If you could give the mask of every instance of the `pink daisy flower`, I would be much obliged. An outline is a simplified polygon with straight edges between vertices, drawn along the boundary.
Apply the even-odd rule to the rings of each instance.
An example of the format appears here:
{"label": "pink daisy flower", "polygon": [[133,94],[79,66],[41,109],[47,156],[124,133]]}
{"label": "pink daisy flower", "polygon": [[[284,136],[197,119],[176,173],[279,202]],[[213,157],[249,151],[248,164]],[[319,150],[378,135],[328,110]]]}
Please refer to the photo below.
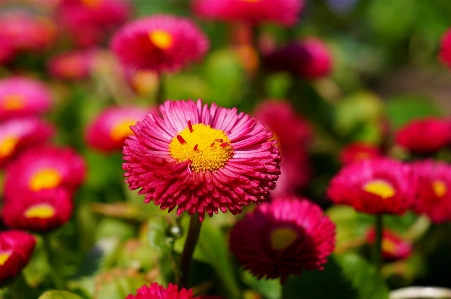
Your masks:
{"label": "pink daisy flower", "polygon": [[409,165],[397,161],[389,158],[380,158],[376,159],[366,160],[344,166],[339,173],[334,176],[330,182],[327,191],[327,195],[330,200],[337,204],[343,204],[351,206],[359,211],[371,214],[389,213],[392,214],[403,214],[411,205],[413,201],[413,180],[412,171]]}
{"label": "pink daisy flower", "polygon": [[340,155],[340,162],[345,165],[353,163],[358,162],[364,159],[372,159],[376,158],[383,157],[381,150],[376,146],[372,144],[361,142],[355,142],[349,144],[341,150]]}
{"label": "pink daisy flower", "polygon": [[438,52],[438,57],[441,63],[442,63],[449,68],[451,68],[451,28],[449,28],[443,35],[441,39],[439,53]]}
{"label": "pink daisy flower", "polygon": [[35,115],[47,112],[51,106],[52,97],[49,89],[41,82],[30,78],[16,76],[0,79],[0,119],[4,120],[9,118]]}
{"label": "pink daisy flower", "polygon": [[[396,233],[388,229],[384,229],[382,239],[382,255],[385,261],[394,261],[404,259],[409,257],[413,250],[411,242],[403,239]],[[375,241],[375,236],[376,236],[374,227],[371,227],[367,232],[365,237],[368,244],[372,246]]]}
{"label": "pink daisy flower", "polygon": [[396,133],[395,140],[397,144],[402,146],[414,153],[421,154],[431,154],[450,144],[451,142],[451,123],[449,120],[432,117],[421,119],[416,119],[411,121],[399,129]]}
{"label": "pink daisy flower", "polygon": [[308,147],[313,137],[313,133],[309,124],[301,117],[296,112],[289,102],[285,101],[267,100],[260,105],[254,112],[255,118],[264,124],[273,134],[281,153],[281,174],[278,180],[276,189],[270,193],[274,196],[280,196],[286,194],[292,194],[306,186],[310,179],[311,175],[312,169],[308,154]]}
{"label": "pink daisy flower", "polygon": [[132,130],[130,128],[131,125],[135,125],[138,121],[143,119],[150,111],[137,107],[130,107],[110,107],[101,112],[88,126],[86,130],[86,138],[88,145],[100,151],[108,152],[122,149],[126,137],[133,134]]}
{"label": "pink daisy flower", "polygon": [[263,277],[271,279],[280,277],[283,284],[290,274],[301,275],[304,270],[323,269],[323,265],[327,262],[327,258],[333,251],[335,247],[335,225],[323,212],[319,206],[304,198],[279,197],[274,199],[269,203],[265,203],[257,207],[252,213],[248,214],[234,226],[230,233],[230,249],[236,256],[240,264],[259,279]]}
{"label": "pink daisy flower", "polygon": [[414,187],[416,197],[412,209],[417,213],[427,215],[433,223],[441,223],[451,221],[451,166],[446,163],[430,160],[417,161],[419,162],[412,163],[412,168],[418,180]]}
{"label": "pink daisy flower", "polygon": [[113,37],[111,43],[111,48],[125,67],[155,70],[159,72],[164,71],[176,71],[180,69],[190,62],[200,60],[204,55],[208,49],[209,43],[206,37],[194,23],[189,19],[168,15],[156,15],[131,22],[118,31]]}
{"label": "pink daisy flower", "polygon": [[130,189],[140,189],[139,194],[146,194],[145,203],[152,201],[163,209],[172,210],[177,207],[177,215],[187,210],[191,215],[198,211],[201,222],[206,212],[210,217],[219,210],[223,212],[229,211],[233,214],[241,213],[243,206],[264,201],[269,195],[269,191],[275,188],[275,182],[280,174],[279,165],[279,153],[274,140],[270,140],[273,135],[254,119],[243,113],[237,113],[237,109],[220,108],[213,104],[209,107],[200,101],[167,101],[160,106],[161,116],[149,113],[144,120],[131,127],[135,135],[127,138],[125,142],[123,167]]}
{"label": "pink daisy flower", "polygon": [[47,189],[55,189],[62,186],[68,190],[73,191],[82,183],[85,177],[86,169],[83,159],[72,148],[62,148],[50,145],[35,148],[31,148],[24,152],[13,161],[9,163],[6,169],[4,186],[5,200],[11,200],[21,195],[21,193],[30,191],[35,192]]}
{"label": "pink daisy flower", "polygon": [[0,168],[4,166],[9,161],[19,152],[29,147],[45,143],[47,141],[54,135],[55,129],[51,124],[37,118],[31,117],[29,118],[20,118],[8,120],[0,124]]}
{"label": "pink daisy flower", "polygon": [[314,38],[309,38],[303,41],[289,44],[267,55],[264,59],[265,63],[270,70],[275,71],[286,71],[306,79],[315,79],[324,77],[330,74],[332,70],[332,57],[326,45],[320,39]]}
{"label": "pink daisy flower", "polygon": [[304,6],[304,0],[194,0],[192,8],[195,13],[200,17],[225,21],[237,21],[247,23],[251,25],[257,25],[264,22],[271,22],[286,26],[292,26],[299,20],[301,11]]}
{"label": "pink daisy flower", "polygon": [[52,57],[48,61],[47,66],[47,70],[50,75],[56,78],[67,80],[78,80],[87,78],[90,76],[94,61],[98,50],[96,49],[89,49],[87,50],[75,50],[67,52],[60,53]]}
{"label": "pink daisy flower", "polygon": [[16,276],[23,268],[27,264],[33,253],[36,241],[34,236],[25,232],[17,230],[9,230],[11,231],[0,232],[0,282]]}
{"label": "pink daisy flower", "polygon": [[36,192],[26,192],[12,200],[5,200],[1,214],[2,218],[6,226],[15,229],[21,229],[40,233],[49,231],[58,228],[67,222],[70,218],[72,214],[73,204],[71,196],[69,192],[63,188],[57,188],[55,189],[46,189]]}
{"label": "pink daisy flower", "polygon": [[204,296],[194,297],[192,290],[183,288],[179,290],[177,285],[169,283],[167,288],[155,282],[148,285],[150,286],[145,285],[141,287],[137,290],[137,294],[135,295],[130,294],[124,299],[186,299],[222,299],[217,296]]}

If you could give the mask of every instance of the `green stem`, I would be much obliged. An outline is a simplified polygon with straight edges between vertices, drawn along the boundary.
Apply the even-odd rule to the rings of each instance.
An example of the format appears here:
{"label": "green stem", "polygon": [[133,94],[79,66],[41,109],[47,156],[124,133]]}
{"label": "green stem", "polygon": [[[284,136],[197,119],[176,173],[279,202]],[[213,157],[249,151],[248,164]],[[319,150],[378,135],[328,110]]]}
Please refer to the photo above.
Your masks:
{"label": "green stem", "polygon": [[199,219],[199,214],[196,212],[191,216],[190,221],[188,232],[183,249],[180,260],[180,275],[177,284],[179,287],[188,288],[189,276],[191,262],[194,251],[199,238],[201,227],[201,223]]}
{"label": "green stem", "polygon": [[50,275],[51,278],[55,288],[60,290],[64,290],[65,288],[65,283],[64,278],[61,273],[61,270],[60,263],[52,248],[51,243],[51,239],[49,234],[42,234],[43,243],[44,249],[46,253],[48,262],[51,268]]}
{"label": "green stem", "polygon": [[376,266],[377,272],[379,272],[382,264],[382,250],[383,228],[383,214],[376,214],[375,217],[375,240],[373,246],[373,254],[372,258],[375,268]]}
{"label": "green stem", "polygon": [[8,290],[10,295],[12,299],[26,299],[37,294],[33,294],[34,292],[29,286],[25,280],[24,276],[23,275],[21,271],[17,276],[12,279],[7,285]]}

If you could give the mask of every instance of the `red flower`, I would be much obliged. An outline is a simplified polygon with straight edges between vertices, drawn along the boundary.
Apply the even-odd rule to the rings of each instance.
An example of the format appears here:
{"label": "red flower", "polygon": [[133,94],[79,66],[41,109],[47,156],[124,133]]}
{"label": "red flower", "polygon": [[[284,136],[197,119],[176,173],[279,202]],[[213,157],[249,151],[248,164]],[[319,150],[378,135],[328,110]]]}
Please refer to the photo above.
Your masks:
{"label": "red flower", "polygon": [[340,153],[340,162],[345,165],[353,163],[358,162],[364,159],[371,159],[378,158],[383,156],[380,149],[376,145],[360,142],[356,142],[347,145]]}
{"label": "red flower", "polygon": [[10,278],[15,277],[28,262],[33,252],[36,241],[34,236],[25,232],[17,230],[9,230],[11,231],[0,232],[0,281]]}
{"label": "red flower", "polygon": [[157,283],[153,283],[148,286],[145,285],[139,288],[136,295],[129,295],[124,299],[208,299],[220,299],[220,297],[214,296],[204,296],[194,297],[191,289],[188,290],[184,288],[178,289],[178,286],[170,283],[167,288],[165,288]]}
{"label": "red flower", "polygon": [[451,69],[451,28],[449,28],[442,36],[440,45],[440,49],[438,55],[439,60],[446,66]]}
{"label": "red flower", "polygon": [[56,78],[68,80],[78,80],[87,78],[90,76],[94,61],[98,50],[96,49],[90,49],[86,50],[77,50],[66,52],[60,53],[50,58],[47,64],[48,73],[52,76]]}
{"label": "red flower", "polygon": [[411,205],[413,201],[414,191],[412,170],[408,165],[389,158],[378,158],[380,159],[362,160],[362,161],[344,166],[340,171],[331,181],[327,190],[327,197],[333,202],[337,204],[343,204],[351,206],[359,211],[372,214],[386,213],[397,214],[403,214]]}
{"label": "red flower", "polygon": [[[382,239],[382,254],[383,258],[387,261],[394,261],[402,259],[409,257],[412,252],[412,244],[408,241],[402,239],[399,235],[388,229],[384,229]],[[366,238],[367,242],[371,245],[373,245],[375,240],[375,230],[373,226],[367,231]]]}
{"label": "red flower", "polygon": [[257,207],[253,213],[247,215],[234,226],[230,234],[230,249],[236,256],[240,264],[258,278],[280,278],[283,284],[289,274],[301,275],[303,270],[323,269],[329,255],[333,252],[335,245],[335,226],[329,218],[325,216],[319,206],[305,199],[297,198],[281,197],[273,200],[269,203],[265,203]]}

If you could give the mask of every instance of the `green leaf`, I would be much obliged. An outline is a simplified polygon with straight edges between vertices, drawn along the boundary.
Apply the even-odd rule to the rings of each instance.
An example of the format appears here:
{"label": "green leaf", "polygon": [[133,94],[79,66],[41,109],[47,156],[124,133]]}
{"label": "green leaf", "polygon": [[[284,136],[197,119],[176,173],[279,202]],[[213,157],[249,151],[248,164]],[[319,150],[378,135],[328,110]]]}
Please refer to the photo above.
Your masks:
{"label": "green leaf", "polygon": [[50,290],[52,291],[48,291],[41,295],[38,299],[83,299],[83,298],[73,293],[67,292],[68,291],[54,290]]}
{"label": "green leaf", "polygon": [[258,279],[249,272],[244,270],[243,275],[243,281],[249,285],[254,289],[260,293],[264,298],[269,299],[280,299],[281,293],[281,285],[279,279]]}

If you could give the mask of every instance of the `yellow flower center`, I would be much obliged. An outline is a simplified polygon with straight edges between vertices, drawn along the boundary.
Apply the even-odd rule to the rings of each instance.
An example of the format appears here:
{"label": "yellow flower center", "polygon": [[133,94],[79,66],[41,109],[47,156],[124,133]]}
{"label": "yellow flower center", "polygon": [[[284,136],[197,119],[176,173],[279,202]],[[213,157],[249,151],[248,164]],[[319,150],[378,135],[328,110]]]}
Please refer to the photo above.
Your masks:
{"label": "yellow flower center", "polygon": [[111,130],[110,133],[110,137],[115,141],[119,141],[124,139],[128,136],[133,134],[133,132],[130,128],[130,126],[134,125],[138,122],[136,120],[128,119],[124,120],[123,120],[115,125]]}
{"label": "yellow flower center", "polygon": [[196,172],[210,170],[216,170],[223,167],[232,156],[233,154],[233,149],[227,136],[222,130],[213,129],[209,125],[199,124],[191,125],[191,121],[188,121],[188,127],[173,138],[169,145],[169,150],[171,155],[180,162],[189,160],[191,162],[190,169]]}
{"label": "yellow flower center", "polygon": [[279,228],[275,229],[271,232],[270,239],[272,249],[280,251],[282,251],[289,247],[297,238],[298,234],[294,229],[284,227],[286,228]]}
{"label": "yellow flower center", "polygon": [[24,97],[20,94],[9,94],[4,97],[3,106],[5,110],[20,110],[20,109],[24,108],[25,104]]}
{"label": "yellow flower center", "polygon": [[162,30],[154,30],[149,33],[149,37],[152,43],[157,47],[162,50],[166,50],[167,49],[172,45],[173,39],[172,35],[166,31]]}
{"label": "yellow flower center", "polygon": [[447,188],[446,184],[442,181],[438,180],[436,180],[432,182],[432,187],[436,196],[439,197],[443,197],[447,192]]}
{"label": "yellow flower center", "polygon": [[11,252],[1,252],[0,255],[0,266],[3,266],[9,258],[11,256]]}
{"label": "yellow flower center", "polygon": [[20,139],[15,136],[6,136],[0,143],[0,157],[6,157],[10,156],[13,152],[19,140]]}
{"label": "yellow flower center", "polygon": [[387,252],[392,254],[396,253],[397,245],[393,240],[388,239],[384,238],[382,242],[382,249]]}
{"label": "yellow flower center", "polygon": [[385,199],[391,197],[396,194],[395,193],[395,189],[387,182],[382,180],[375,180],[367,183],[363,186],[363,190],[369,193],[379,196],[383,199]]}
{"label": "yellow flower center", "polygon": [[48,204],[39,204],[33,206],[29,208],[24,212],[24,216],[27,218],[36,218],[47,219],[52,217],[55,215],[55,211],[54,207]]}
{"label": "yellow flower center", "polygon": [[86,6],[89,7],[93,8],[96,7],[100,6],[100,4],[101,4],[103,0],[80,0],[81,3]]}
{"label": "yellow flower center", "polygon": [[51,189],[57,187],[61,182],[61,178],[62,180],[60,173],[56,170],[51,168],[47,168],[39,171],[34,174],[31,178],[29,182],[29,185],[32,191],[38,191],[44,189]]}

